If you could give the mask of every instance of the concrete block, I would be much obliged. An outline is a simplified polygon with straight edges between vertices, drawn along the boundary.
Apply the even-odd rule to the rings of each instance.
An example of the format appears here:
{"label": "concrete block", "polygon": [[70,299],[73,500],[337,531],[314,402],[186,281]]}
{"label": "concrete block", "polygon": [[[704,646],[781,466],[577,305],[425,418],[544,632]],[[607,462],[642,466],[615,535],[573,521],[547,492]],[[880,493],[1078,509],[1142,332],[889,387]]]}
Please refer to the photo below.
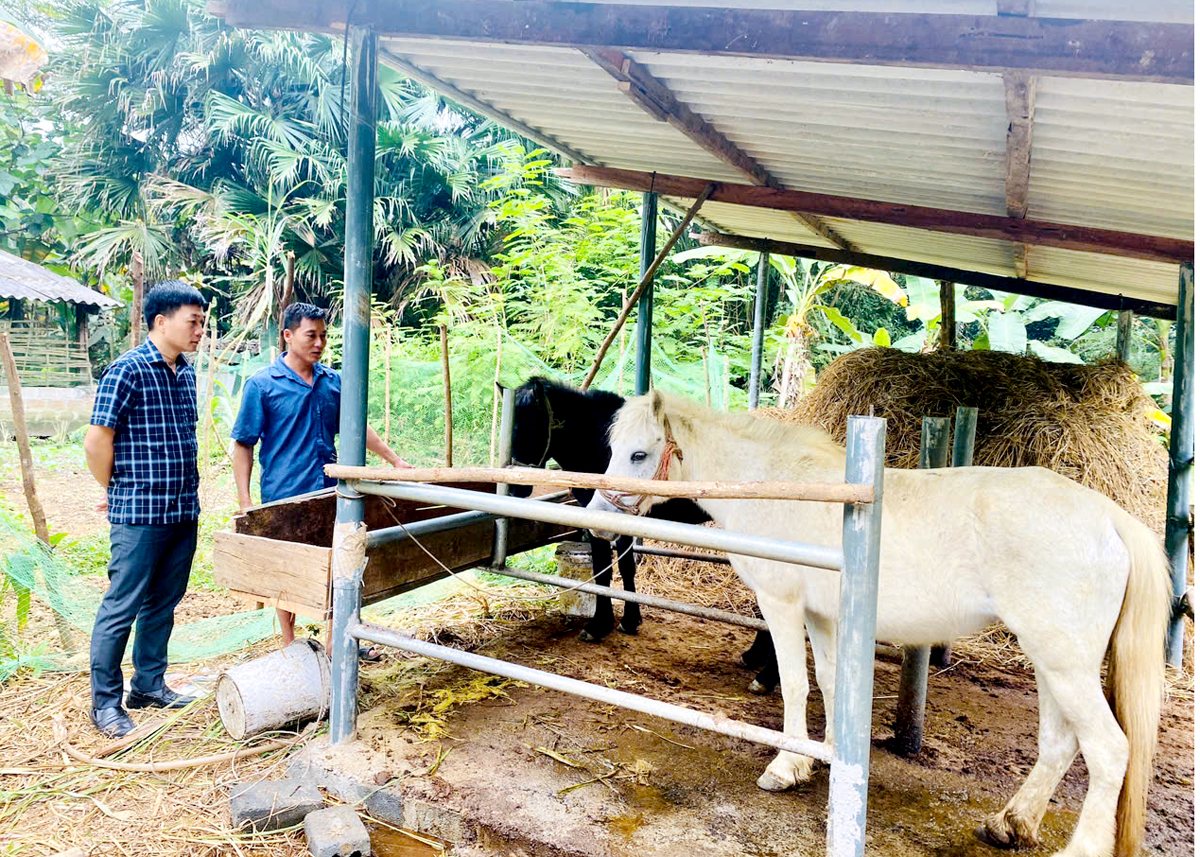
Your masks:
{"label": "concrete block", "polygon": [[230,812],[233,826],[238,829],[250,828],[259,831],[269,831],[291,826],[300,823],[308,814],[325,806],[324,797],[314,783],[295,779],[278,780],[236,784],[230,788]]}
{"label": "concrete block", "polygon": [[370,857],[371,845],[368,832],[355,811],[350,806],[336,806],[314,812],[305,817],[305,832],[307,845],[313,857]]}

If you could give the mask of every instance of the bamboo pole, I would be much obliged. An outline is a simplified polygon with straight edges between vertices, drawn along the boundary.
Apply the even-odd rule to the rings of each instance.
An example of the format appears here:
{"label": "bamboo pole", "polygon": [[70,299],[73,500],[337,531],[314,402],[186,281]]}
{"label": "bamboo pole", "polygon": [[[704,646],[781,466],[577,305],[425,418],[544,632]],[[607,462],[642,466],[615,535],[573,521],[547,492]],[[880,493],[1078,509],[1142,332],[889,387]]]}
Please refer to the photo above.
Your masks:
{"label": "bamboo pole", "polygon": [[209,322],[211,327],[210,331],[207,358],[207,374],[203,404],[204,420],[203,460],[205,471],[209,468],[211,460],[212,406],[212,401],[215,387],[217,328],[216,321],[210,315]]}
{"label": "bamboo pole", "polygon": [[[21,384],[8,333],[0,333],[0,358],[3,362],[8,385],[14,430],[19,451],[22,483],[37,539],[50,549],[50,538],[44,510],[37,495],[31,449],[23,402]],[[58,605],[52,604],[55,622],[64,650],[70,651],[72,647],[72,638],[64,616],[57,609]],[[56,583],[47,577],[47,584],[53,596],[57,595]]]}
{"label": "bamboo pole", "polygon": [[279,348],[281,354],[288,349],[283,336],[283,317],[286,310],[292,301],[294,293],[295,271],[295,253],[289,250],[285,256],[285,278],[282,295],[279,302],[278,313],[279,337]]}
{"label": "bamboo pole", "polygon": [[640,300],[642,294],[652,280],[657,270],[704,203],[716,189],[716,184],[709,184],[700,195],[685,215],[662,249],[655,258],[626,302],[608,335],[600,347],[592,366],[581,387],[582,390],[587,390],[597,374],[609,347],[623,326],[634,305]]}
{"label": "bamboo pole", "polygon": [[361,467],[330,464],[324,468],[328,476],[342,480],[432,483],[479,482],[559,486],[607,490],[629,495],[721,499],[770,499],[844,503],[870,503],[873,495],[871,486],[840,483],[804,483],[792,481],[762,481],[754,482],[649,480],[600,474],[518,467],[494,468],[473,467],[396,469],[385,467]]}
{"label": "bamboo pole", "polygon": [[453,426],[451,382],[448,341],[448,331],[446,325],[442,324],[439,328],[439,332],[441,347],[442,369],[444,397],[444,417],[445,459],[446,467],[453,467]]}

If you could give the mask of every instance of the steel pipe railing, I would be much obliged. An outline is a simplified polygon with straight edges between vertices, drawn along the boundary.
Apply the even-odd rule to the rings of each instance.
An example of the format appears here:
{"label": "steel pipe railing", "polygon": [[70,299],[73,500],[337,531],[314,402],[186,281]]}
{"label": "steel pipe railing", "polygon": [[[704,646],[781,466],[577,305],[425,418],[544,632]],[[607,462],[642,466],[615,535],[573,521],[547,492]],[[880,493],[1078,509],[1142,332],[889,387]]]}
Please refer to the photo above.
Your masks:
{"label": "steel pipe railing", "polygon": [[730,560],[726,557],[707,554],[698,552],[651,547],[647,547],[643,545],[635,545],[632,549],[633,553],[643,555],[674,558],[679,558],[696,561],[708,562],[713,564],[730,565]]}
{"label": "steel pipe railing", "polygon": [[832,760],[832,750],[827,744],[782,733],[778,731],[721,716],[716,716],[682,706],[646,698],[638,695],[524,666],[419,640],[391,629],[360,623],[349,627],[349,635],[360,641],[390,646],[416,654],[439,659],[477,670],[571,694],[606,704],[613,705],[690,726],[808,756],[827,762]]}
{"label": "steel pipe railing", "polygon": [[840,548],[804,544],[773,538],[736,533],[697,525],[671,522],[611,512],[606,512],[428,484],[353,480],[348,484],[360,493],[489,512],[500,516],[519,517],[568,526],[687,544],[765,559],[839,571],[844,565]]}
{"label": "steel pipe railing", "polygon": [[651,595],[584,582],[556,575],[538,573],[510,567],[498,568],[492,567],[488,571],[527,581],[609,597],[616,600],[648,606],[761,631],[769,630],[764,620],[714,608],[710,608]]}
{"label": "steel pipe railing", "polygon": [[[487,512],[472,511],[452,514],[406,524],[377,529],[369,532],[367,538],[367,550],[396,541],[400,541],[412,537],[416,538],[460,528],[473,524],[495,520],[497,516]],[[558,502],[570,495],[570,491],[563,491],[532,498],[538,502]]]}

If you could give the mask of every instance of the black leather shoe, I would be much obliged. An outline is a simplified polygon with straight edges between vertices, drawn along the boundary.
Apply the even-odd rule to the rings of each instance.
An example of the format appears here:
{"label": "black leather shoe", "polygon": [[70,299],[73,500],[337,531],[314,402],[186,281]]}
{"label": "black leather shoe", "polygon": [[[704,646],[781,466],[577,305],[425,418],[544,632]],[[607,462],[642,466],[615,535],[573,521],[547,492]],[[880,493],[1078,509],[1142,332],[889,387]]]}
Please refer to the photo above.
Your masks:
{"label": "black leather shoe", "polygon": [[126,705],[131,709],[138,709],[150,707],[177,709],[183,708],[195,701],[196,697],[181,695],[164,686],[159,690],[150,693],[146,693],[130,690],[127,696]]}
{"label": "black leather shoe", "polygon": [[99,732],[109,738],[120,738],[126,736],[135,728],[135,724],[123,708],[118,706],[91,710],[91,720]]}

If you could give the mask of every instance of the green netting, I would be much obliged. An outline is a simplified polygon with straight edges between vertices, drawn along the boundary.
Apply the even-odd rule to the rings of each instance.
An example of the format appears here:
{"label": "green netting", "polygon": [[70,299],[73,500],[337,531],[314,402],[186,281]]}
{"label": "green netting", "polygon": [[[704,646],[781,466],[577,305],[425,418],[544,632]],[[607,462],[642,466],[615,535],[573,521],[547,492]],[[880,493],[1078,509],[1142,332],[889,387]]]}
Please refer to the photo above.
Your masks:
{"label": "green netting", "polygon": [[[36,539],[19,517],[0,506],[0,620],[0,682],[24,667],[39,670],[75,670],[87,668],[90,634],[107,582],[102,576],[79,574],[59,556]],[[274,610],[256,610],[176,624],[169,644],[169,659],[173,664],[196,661],[237,650],[277,633]]]}

